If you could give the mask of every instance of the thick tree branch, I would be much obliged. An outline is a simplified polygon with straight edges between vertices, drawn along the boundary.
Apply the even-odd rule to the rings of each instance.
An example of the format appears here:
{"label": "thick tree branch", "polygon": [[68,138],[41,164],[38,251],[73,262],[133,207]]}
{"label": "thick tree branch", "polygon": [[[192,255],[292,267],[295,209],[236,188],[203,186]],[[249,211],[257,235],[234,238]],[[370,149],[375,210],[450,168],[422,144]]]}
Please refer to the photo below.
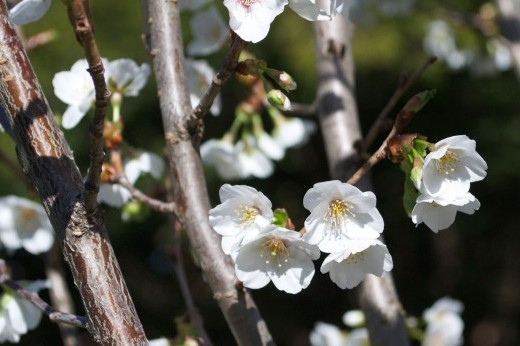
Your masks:
{"label": "thick tree branch", "polygon": [[[341,16],[337,16],[330,22],[317,22],[315,26],[317,50],[318,88],[319,116],[329,163],[330,174],[333,178],[344,180],[353,172],[358,164],[356,152],[354,145],[361,137],[356,104],[354,96],[353,66],[349,36],[350,27],[346,27],[346,23]],[[406,330],[403,320],[403,313],[393,284],[391,274],[381,277],[367,275],[362,285],[360,299],[362,308],[366,315],[371,344],[377,346],[408,345]],[[322,1],[321,6],[326,9],[329,5],[329,1]],[[365,186],[370,185],[369,180],[364,180]]]}
{"label": "thick tree branch", "polygon": [[151,27],[151,52],[154,57],[154,70],[159,90],[161,111],[167,145],[168,159],[173,181],[175,203],[181,212],[179,218],[186,232],[192,247],[197,255],[206,280],[210,286],[238,344],[247,346],[272,344],[271,337],[248,291],[236,286],[237,281],[231,261],[222,251],[219,237],[211,228],[208,221],[208,212],[210,205],[200,157],[187,128],[186,120],[191,118],[192,113],[183,66],[184,55],[181,36],[178,3],[166,0],[148,0],[148,12],[150,17],[147,21]]}
{"label": "thick tree branch", "polygon": [[85,190],[82,177],[74,161],[70,148],[56,124],[51,110],[20,41],[9,19],[5,3],[0,1],[0,55],[3,63],[0,67],[0,102],[8,117],[9,125],[12,130],[18,157],[23,171],[34,184],[60,242],[64,256],[72,272],[74,281],[80,292],[87,314],[89,330],[98,343],[105,345],[146,345],[147,341],[124,281],[105,228],[100,210],[87,211],[83,202]]}
{"label": "thick tree branch", "polygon": [[88,70],[92,77],[95,88],[95,106],[94,115],[90,124],[90,163],[85,184],[85,193],[84,195],[85,205],[88,212],[93,212],[97,206],[97,196],[101,182],[100,177],[104,158],[103,145],[103,133],[104,121],[110,93],[107,88],[104,76],[104,66],[95,41],[90,18],[89,0],[69,0],[67,4],[67,9],[70,21],[74,29],[78,41],[83,46],[85,55],[89,66]]}

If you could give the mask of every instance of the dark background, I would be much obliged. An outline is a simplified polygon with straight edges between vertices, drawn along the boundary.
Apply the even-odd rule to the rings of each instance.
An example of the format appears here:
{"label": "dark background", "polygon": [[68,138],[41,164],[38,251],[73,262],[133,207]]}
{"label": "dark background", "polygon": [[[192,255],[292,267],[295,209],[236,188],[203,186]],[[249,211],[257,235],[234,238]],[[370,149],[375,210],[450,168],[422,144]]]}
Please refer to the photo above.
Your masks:
{"label": "dark background", "polygon": [[[398,167],[388,162],[380,163],[372,172],[379,209],[385,220],[385,237],[394,261],[393,275],[403,306],[410,315],[421,316],[423,310],[440,297],[449,296],[464,302],[465,340],[470,345],[514,345],[519,343],[520,319],[520,228],[518,224],[518,204],[520,157],[520,83],[512,69],[487,76],[476,76],[470,68],[451,72],[444,63],[438,62],[427,71],[400,103],[415,93],[427,89],[437,89],[437,95],[419,114],[406,131],[423,133],[433,142],[452,135],[465,134],[477,141],[477,149],[489,165],[485,181],[472,184],[471,192],[481,201],[481,209],[473,216],[459,215],[454,225],[436,235],[423,225],[415,227],[401,207],[403,176]],[[453,18],[442,5],[420,2],[413,11],[399,16],[385,17],[373,12],[373,22],[357,26],[352,40],[356,67],[356,92],[362,127],[365,133],[394,90],[402,73],[411,73],[427,56],[421,45],[428,21],[441,18],[449,22],[456,33],[459,46],[484,54],[487,39],[477,31]],[[121,222],[120,210],[106,207],[106,218],[113,245],[148,337],[175,336],[174,318],[184,314],[184,306],[166,254],[171,245],[172,236],[165,216],[152,212],[141,222]],[[311,285],[299,295],[290,295],[276,290],[272,284],[252,293],[277,343],[281,345],[305,345],[315,321],[323,321],[341,326],[341,316],[345,311],[358,307],[356,290],[341,290],[318,270],[323,257],[316,264],[317,271]],[[288,71],[298,83],[298,89],[290,94],[293,101],[312,103],[315,94],[314,41],[312,25],[287,9],[273,24],[268,39],[246,48],[273,67]],[[319,130],[303,149],[290,149],[273,176],[264,180],[253,179],[239,182],[259,189],[273,201],[273,207],[285,207],[298,228],[308,215],[302,204],[303,195],[314,183],[330,179]],[[53,109],[59,116],[67,107],[54,97],[51,81],[55,73],[66,70],[82,56],[82,50],[76,42],[62,3],[55,1],[44,19],[23,28],[27,37],[52,28],[58,35],[56,40],[31,52],[30,57]],[[141,41],[142,21],[139,5],[126,2],[108,2],[94,1],[92,5],[98,45],[103,56],[111,60],[124,57],[152,64]],[[131,145],[161,154],[164,143],[155,86],[153,78],[138,98],[124,98],[122,113],[125,120],[125,138]],[[228,345],[234,342],[223,318],[198,269],[186,254],[190,285],[210,336],[216,345]],[[240,85],[233,80],[223,89],[223,111],[220,117],[207,117],[206,138],[221,136],[231,123],[236,105],[245,95]],[[33,280],[45,277],[42,260],[19,250],[13,258],[5,256],[16,278]],[[83,173],[87,170],[87,123],[86,118],[75,129],[64,131]],[[61,341],[57,327],[44,318],[39,328],[22,337],[22,345],[58,345]],[[4,166],[0,164],[0,196],[14,194],[34,198],[34,192],[29,190]],[[450,1],[450,11],[467,15],[476,15],[484,2],[473,0]],[[218,189],[222,183],[210,168],[208,172],[208,188],[214,204],[218,202]],[[14,158],[13,145],[6,135],[0,135],[1,149]],[[208,58],[216,69],[226,53],[222,50]],[[140,185],[143,189],[154,188],[152,179],[141,179]],[[81,304],[71,281],[71,287],[81,314]],[[185,37],[190,38],[186,24]],[[228,12],[221,8],[226,20]],[[189,13],[183,21],[188,24]]]}

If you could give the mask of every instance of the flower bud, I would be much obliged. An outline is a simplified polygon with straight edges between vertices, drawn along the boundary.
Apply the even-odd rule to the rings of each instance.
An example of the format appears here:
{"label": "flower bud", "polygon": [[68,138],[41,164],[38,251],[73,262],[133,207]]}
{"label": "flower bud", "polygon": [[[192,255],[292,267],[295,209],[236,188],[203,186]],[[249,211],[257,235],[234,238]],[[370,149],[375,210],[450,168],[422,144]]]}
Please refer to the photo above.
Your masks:
{"label": "flower bud", "polygon": [[285,90],[292,90],[296,89],[297,85],[293,78],[286,72],[270,68],[266,68],[265,70],[264,68],[264,73],[276,83],[280,87]]}
{"label": "flower bud", "polygon": [[268,101],[271,105],[284,109],[284,110],[289,109],[291,104],[289,98],[281,91],[277,89],[271,89],[266,95]]}

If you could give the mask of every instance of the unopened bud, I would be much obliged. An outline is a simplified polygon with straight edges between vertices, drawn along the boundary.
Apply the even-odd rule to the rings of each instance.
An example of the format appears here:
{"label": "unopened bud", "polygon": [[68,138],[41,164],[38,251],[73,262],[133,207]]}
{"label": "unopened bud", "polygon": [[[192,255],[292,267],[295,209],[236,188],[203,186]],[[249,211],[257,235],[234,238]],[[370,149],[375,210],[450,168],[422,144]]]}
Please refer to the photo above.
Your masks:
{"label": "unopened bud", "polygon": [[273,89],[268,92],[266,96],[269,103],[277,107],[279,107],[283,109],[289,109],[291,104],[289,98],[281,91],[277,89]]}
{"label": "unopened bud", "polygon": [[415,95],[408,101],[399,113],[396,118],[396,125],[399,125],[399,127],[403,127],[407,125],[412,119],[418,111],[422,109],[426,104],[435,94],[435,90],[428,90],[423,92],[422,92]]}
{"label": "unopened bud", "polygon": [[293,78],[286,72],[270,68],[266,68],[264,71],[275,83],[283,89],[286,90],[292,90],[296,89],[297,85]]}

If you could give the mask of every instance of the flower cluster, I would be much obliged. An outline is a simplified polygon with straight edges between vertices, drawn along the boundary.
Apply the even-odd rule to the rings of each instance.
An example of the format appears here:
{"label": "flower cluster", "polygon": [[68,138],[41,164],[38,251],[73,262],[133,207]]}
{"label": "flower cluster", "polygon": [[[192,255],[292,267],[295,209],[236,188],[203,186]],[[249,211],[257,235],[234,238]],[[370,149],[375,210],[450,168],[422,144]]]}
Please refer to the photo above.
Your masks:
{"label": "flower cluster", "polygon": [[343,6],[343,1],[332,1],[330,11],[321,10],[317,5],[315,0],[224,0],[224,4],[229,11],[230,19],[229,24],[232,30],[245,41],[256,43],[262,40],[267,36],[271,24],[275,18],[282,13],[286,5],[287,5],[299,15],[305,19],[310,21],[323,20],[330,20],[332,15],[339,13]]}
{"label": "flower cluster", "polygon": [[385,245],[377,239],[383,228],[383,222],[381,216],[375,207],[375,196],[369,192],[363,193],[353,186],[336,181],[330,181],[317,184],[304,196],[304,206],[312,212],[305,222],[306,232],[302,237],[300,233],[284,228],[290,224],[287,214],[282,211],[273,212],[271,203],[267,197],[253,188],[241,185],[233,186],[227,184],[222,186],[220,190],[221,204],[210,210],[209,221],[214,230],[222,236],[221,245],[224,252],[234,258],[237,277],[249,288],[260,288],[272,281],[278,289],[291,293],[297,293],[308,286],[314,274],[313,260],[319,259],[320,250],[331,254],[324,260],[321,270],[322,274],[329,272],[331,280],[341,288],[352,288],[359,284],[367,273],[380,276],[392,269],[392,260]]}
{"label": "flower cluster", "polygon": [[411,178],[418,192],[411,214],[412,221],[416,224],[425,223],[434,233],[447,228],[454,222],[457,212],[472,214],[480,208],[480,203],[470,192],[470,183],[484,179],[486,175],[487,165],[485,161],[475,150],[476,142],[463,135],[446,138],[432,145],[428,143],[429,152],[422,160],[422,154],[414,155],[415,166],[412,170]]}
{"label": "flower cluster", "polygon": [[[63,102],[69,106],[63,115],[62,124],[65,129],[69,129],[75,127],[87,113],[92,106],[95,98],[95,91],[93,82],[88,70],[89,66],[86,60],[82,59],[73,64],[70,71],[63,71],[56,74],[52,81],[55,95]],[[150,75],[150,67],[147,63],[139,66],[131,59],[119,59],[110,62],[103,58],[103,64],[105,68],[105,77],[108,88],[112,94],[111,100],[114,108],[114,118],[118,118],[120,105],[122,96],[137,96],[139,92],[145,85]]]}
{"label": "flower cluster", "polygon": [[329,273],[331,280],[341,288],[352,288],[358,285],[368,273],[374,275],[381,276],[392,269],[393,263],[387,248],[378,238],[384,227],[384,222],[379,212],[376,208],[376,196],[371,192],[362,192],[354,186],[338,181],[329,181],[316,184],[305,194],[303,204],[311,213],[305,222],[306,232],[303,237],[308,243],[317,245],[321,251],[329,254],[325,259],[321,267],[321,273]]}
{"label": "flower cluster", "polygon": [[[462,302],[447,297],[443,297],[435,302],[431,307],[426,309],[423,313],[423,321],[419,321],[417,317],[410,316],[405,319],[405,324],[410,337],[417,340],[423,346],[432,346],[436,345],[451,346],[458,346],[463,344],[463,335],[464,323],[460,315],[463,309]],[[345,325],[352,329],[349,331],[339,328],[335,325],[317,321],[309,336],[311,346],[353,346],[357,345],[362,346],[370,345],[367,329],[365,327],[366,323],[364,313],[359,310],[351,310],[344,314],[342,319]]]}
{"label": "flower cluster", "polygon": [[54,231],[44,210],[41,205],[21,197],[14,196],[0,197],[0,244],[4,246],[8,252],[13,252],[22,248],[28,252],[35,255],[49,251],[54,243]]}
{"label": "flower cluster", "polygon": [[237,278],[243,282],[245,287],[254,288],[260,288],[266,286],[271,280],[277,288],[286,292],[295,294],[308,286],[314,274],[314,265],[312,261],[319,258],[319,251],[317,247],[306,243],[299,233],[277,224],[272,224],[273,214],[270,201],[260,192],[253,188],[241,185],[233,186],[226,184],[221,187],[220,192],[221,204],[210,210],[209,221],[214,230],[222,236],[222,249],[234,259]]}

